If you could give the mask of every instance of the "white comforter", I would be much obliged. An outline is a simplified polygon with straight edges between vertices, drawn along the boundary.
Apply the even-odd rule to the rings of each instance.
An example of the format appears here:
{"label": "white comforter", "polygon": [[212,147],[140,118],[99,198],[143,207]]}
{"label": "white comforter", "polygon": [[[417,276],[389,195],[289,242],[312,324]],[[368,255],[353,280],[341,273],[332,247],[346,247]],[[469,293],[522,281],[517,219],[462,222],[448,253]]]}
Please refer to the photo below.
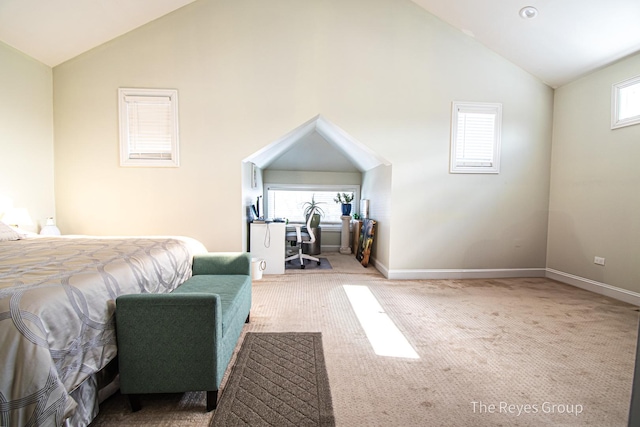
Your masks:
{"label": "white comforter", "polygon": [[131,293],[168,293],[190,277],[193,254],[207,251],[198,241],[185,238],[147,238],[41,237],[0,243],[0,426],[61,426],[67,418],[73,417],[78,403],[69,395],[90,376],[104,367],[117,354],[114,325],[115,298],[120,295]]}

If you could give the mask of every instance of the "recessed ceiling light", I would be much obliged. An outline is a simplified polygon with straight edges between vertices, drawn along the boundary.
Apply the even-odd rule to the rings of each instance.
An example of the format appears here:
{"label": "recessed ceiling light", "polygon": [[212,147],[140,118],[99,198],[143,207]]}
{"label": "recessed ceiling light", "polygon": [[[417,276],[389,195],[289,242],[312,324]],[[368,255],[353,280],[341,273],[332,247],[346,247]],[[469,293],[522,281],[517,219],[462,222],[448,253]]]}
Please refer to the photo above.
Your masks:
{"label": "recessed ceiling light", "polygon": [[535,18],[538,14],[538,10],[535,7],[531,6],[525,6],[527,7],[523,7],[519,12],[519,15],[524,19],[531,19]]}

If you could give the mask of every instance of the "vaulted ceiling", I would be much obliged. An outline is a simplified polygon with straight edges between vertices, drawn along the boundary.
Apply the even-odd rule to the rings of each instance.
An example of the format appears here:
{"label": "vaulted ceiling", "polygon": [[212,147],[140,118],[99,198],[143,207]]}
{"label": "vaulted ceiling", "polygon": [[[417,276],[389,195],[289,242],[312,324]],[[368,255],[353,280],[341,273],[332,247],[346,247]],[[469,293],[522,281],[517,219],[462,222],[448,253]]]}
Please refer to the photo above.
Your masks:
{"label": "vaulted ceiling", "polygon": [[[445,0],[411,0],[416,4],[472,37],[553,87],[562,85],[592,71],[640,50],[640,1],[636,0]],[[52,67],[196,0],[0,0],[0,40]],[[518,13],[524,6],[534,6],[539,11],[535,19],[524,19]]]}
{"label": "vaulted ceiling", "polygon": [[254,163],[261,169],[300,171],[348,172],[364,172],[381,165],[389,165],[388,162],[333,123],[321,115],[317,115],[281,137],[276,141],[244,160]]}
{"label": "vaulted ceiling", "polygon": [[68,60],[80,54],[188,4],[196,0],[0,0],[0,40],[7,44],[52,67]]}
{"label": "vaulted ceiling", "polygon": [[[433,0],[412,0],[444,21],[452,25],[553,87],[558,87],[588,73],[629,55],[640,51],[640,1],[635,0]],[[538,15],[531,19],[522,18],[519,11],[528,6],[534,6]]]}

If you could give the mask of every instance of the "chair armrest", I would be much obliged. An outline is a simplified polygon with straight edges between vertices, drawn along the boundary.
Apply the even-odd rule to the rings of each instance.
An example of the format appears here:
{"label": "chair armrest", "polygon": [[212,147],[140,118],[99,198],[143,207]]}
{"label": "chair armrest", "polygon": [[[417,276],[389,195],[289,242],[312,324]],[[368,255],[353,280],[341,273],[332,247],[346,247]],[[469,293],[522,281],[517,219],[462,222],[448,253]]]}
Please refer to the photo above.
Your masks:
{"label": "chair armrest", "polygon": [[249,253],[245,252],[217,252],[219,253],[195,254],[193,261],[193,275],[233,275],[237,274],[251,276],[251,257]]}
{"label": "chair armrest", "polygon": [[116,328],[122,393],[170,392],[188,390],[213,390],[217,368],[216,348],[220,345],[222,337],[221,304],[219,295],[203,293],[179,294],[129,294],[118,297],[116,301]]}

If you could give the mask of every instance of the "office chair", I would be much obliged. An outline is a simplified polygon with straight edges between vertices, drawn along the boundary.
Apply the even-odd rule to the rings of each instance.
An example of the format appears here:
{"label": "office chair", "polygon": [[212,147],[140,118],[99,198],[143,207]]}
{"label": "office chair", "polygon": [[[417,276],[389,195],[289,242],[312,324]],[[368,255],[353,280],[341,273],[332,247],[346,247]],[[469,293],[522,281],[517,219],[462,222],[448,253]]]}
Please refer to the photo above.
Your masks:
{"label": "office chair", "polygon": [[298,250],[298,253],[285,258],[285,263],[296,259],[300,259],[300,268],[305,269],[304,259],[316,261],[319,266],[321,263],[319,259],[310,255],[303,253],[303,244],[308,244],[310,245],[314,243],[316,239],[311,227],[311,221],[315,212],[315,207],[310,213],[307,220],[306,228],[306,232],[301,231],[302,225],[299,224],[295,225],[295,232],[286,232],[286,240],[289,242],[296,242],[296,246]]}

